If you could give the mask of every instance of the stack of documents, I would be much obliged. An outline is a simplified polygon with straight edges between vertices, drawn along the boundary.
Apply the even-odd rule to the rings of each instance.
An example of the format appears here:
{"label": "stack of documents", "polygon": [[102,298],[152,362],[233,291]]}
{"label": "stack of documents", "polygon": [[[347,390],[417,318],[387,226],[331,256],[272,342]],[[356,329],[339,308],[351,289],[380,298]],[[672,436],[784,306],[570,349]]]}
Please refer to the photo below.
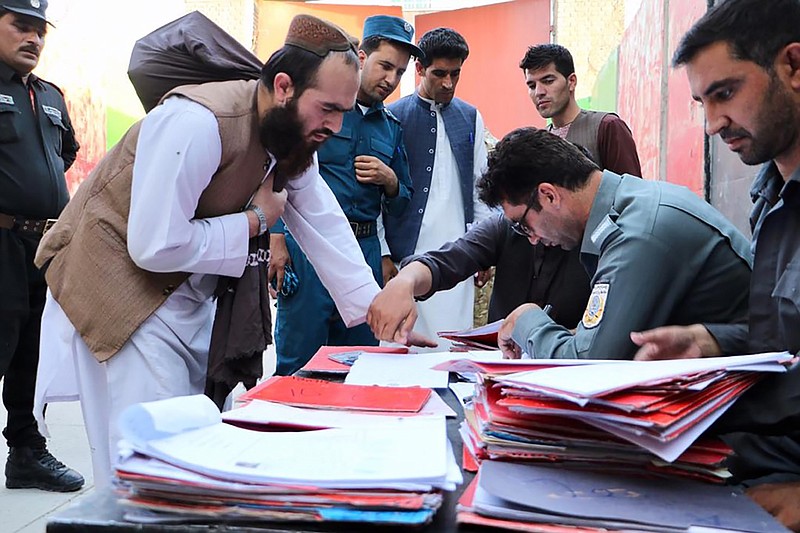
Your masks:
{"label": "stack of documents", "polygon": [[645,477],[583,471],[575,471],[543,466],[486,461],[482,464],[478,475],[459,501],[457,519],[459,523],[489,526],[508,530],[547,533],[568,531],[574,533],[628,531],[683,532],[739,531],[771,533],[788,531],[763,509],[737,489],[678,479],[656,480]]}
{"label": "stack of documents", "polygon": [[258,432],[223,423],[215,405],[204,396],[192,396],[134,405],[121,416],[121,427],[128,452],[117,468],[124,504],[128,506],[127,519],[139,522],[268,520],[354,522],[389,524],[424,524],[430,521],[442,501],[441,490],[454,490],[462,479],[446,434],[444,417],[388,419],[376,429],[362,426],[297,432]]}
{"label": "stack of documents", "polygon": [[393,423],[399,418],[408,417],[442,419],[456,416],[455,412],[436,394],[428,388],[416,387],[391,387],[355,385],[291,376],[274,376],[241,395],[237,401],[240,406],[222,414],[223,420],[231,424],[250,429],[315,429],[357,427],[373,427]]}
{"label": "stack of documents", "polygon": [[441,331],[437,332],[438,336],[453,341],[470,348],[476,348],[480,350],[496,350],[498,347],[498,332],[504,320],[499,320],[479,327],[455,331]]}
{"label": "stack of documents", "polygon": [[718,440],[700,438],[701,434],[746,390],[765,372],[783,372],[791,358],[788,353],[690,360],[647,362],[619,361],[594,361],[589,364],[554,366],[548,361],[530,363],[529,370],[513,373],[481,374],[471,408],[466,409],[462,435],[467,449],[478,459],[561,462],[572,466],[619,472],[647,470],[669,476],[676,475],[720,482],[730,475],[721,465],[731,451]]}

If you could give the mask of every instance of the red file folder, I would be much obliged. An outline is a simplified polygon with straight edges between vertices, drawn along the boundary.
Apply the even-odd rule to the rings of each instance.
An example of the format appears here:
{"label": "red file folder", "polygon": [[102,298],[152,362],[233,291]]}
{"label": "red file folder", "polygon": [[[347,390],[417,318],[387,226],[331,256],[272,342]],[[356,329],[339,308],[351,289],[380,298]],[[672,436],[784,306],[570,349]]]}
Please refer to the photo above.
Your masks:
{"label": "red file folder", "polygon": [[311,407],[321,409],[335,409],[396,412],[418,412],[428,400],[431,394],[431,389],[416,387],[387,387],[354,385],[290,376],[275,376],[258,385],[241,396],[240,400],[246,401],[255,399],[274,402],[299,407]]}

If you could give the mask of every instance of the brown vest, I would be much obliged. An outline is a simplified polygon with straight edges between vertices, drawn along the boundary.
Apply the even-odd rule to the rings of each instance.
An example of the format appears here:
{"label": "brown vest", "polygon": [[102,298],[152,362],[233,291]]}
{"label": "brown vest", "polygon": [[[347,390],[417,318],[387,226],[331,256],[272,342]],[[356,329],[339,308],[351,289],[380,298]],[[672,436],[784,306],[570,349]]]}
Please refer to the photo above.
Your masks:
{"label": "brown vest", "polygon": [[[102,362],[113,356],[139,327],[190,274],[185,272],[156,273],[140,269],[131,259],[127,250],[127,225],[131,196],[132,171],[141,121],[132,127],[91,173],[64,210],[58,222],[42,239],[35,262],[40,267],[48,263],[46,278],[53,295],[96,358]],[[267,155],[259,140],[256,98],[258,81],[228,81],[176,88],[165,96],[180,95],[207,107],[217,118],[222,146],[221,163],[199,200],[195,213],[195,218],[209,218],[241,211],[264,178]]]}
{"label": "brown vest", "polygon": [[598,141],[598,133],[600,124],[605,116],[610,113],[585,110],[582,109],[577,117],[571,124],[566,136],[566,140],[584,147],[591,153],[593,159],[602,169],[604,163],[600,157]]}

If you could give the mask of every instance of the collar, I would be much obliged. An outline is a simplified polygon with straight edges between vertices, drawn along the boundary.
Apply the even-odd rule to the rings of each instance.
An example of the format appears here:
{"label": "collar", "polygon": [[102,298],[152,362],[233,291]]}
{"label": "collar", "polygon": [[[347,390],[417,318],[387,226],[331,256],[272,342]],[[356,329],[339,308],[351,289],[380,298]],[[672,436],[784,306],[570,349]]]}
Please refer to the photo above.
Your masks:
{"label": "collar", "polygon": [[773,160],[768,163],[764,164],[756,176],[751,187],[750,192],[751,200],[755,203],[759,198],[763,198],[769,205],[774,205],[778,199],[784,186],[784,180]]}
{"label": "collar", "polygon": [[[385,108],[384,104],[381,100],[377,102],[373,102],[373,104],[368,107],[367,111],[363,113],[363,116],[367,116],[375,113],[380,112]],[[360,113],[361,111],[361,104],[357,102],[356,107]]]}
{"label": "collar", "polygon": [[[780,198],[783,199],[785,204],[794,208],[800,207],[800,168],[797,168],[783,185],[779,194]],[[777,168],[773,162],[769,163],[775,168],[775,172],[778,176],[779,180],[781,175],[777,172]]]}
{"label": "collar", "polygon": [[447,107],[449,103],[445,104],[437,103],[432,99],[425,98],[420,95],[418,89],[414,92],[419,105],[424,108],[431,111],[440,112]]}
{"label": "collar", "polygon": [[617,190],[623,178],[619,175],[605,169],[602,176],[600,185],[594,199],[590,213],[584,232],[581,247],[581,253],[587,253],[599,256],[600,250],[592,238],[593,234],[598,231],[602,231],[601,225],[607,224],[608,215],[612,214]]}
{"label": "collar", "polygon": [[[0,81],[6,82],[10,82],[16,77],[21,83],[22,79],[17,72],[4,62],[0,62]],[[38,77],[34,76],[36,75],[32,73],[28,77],[28,83],[32,84],[38,81]]]}

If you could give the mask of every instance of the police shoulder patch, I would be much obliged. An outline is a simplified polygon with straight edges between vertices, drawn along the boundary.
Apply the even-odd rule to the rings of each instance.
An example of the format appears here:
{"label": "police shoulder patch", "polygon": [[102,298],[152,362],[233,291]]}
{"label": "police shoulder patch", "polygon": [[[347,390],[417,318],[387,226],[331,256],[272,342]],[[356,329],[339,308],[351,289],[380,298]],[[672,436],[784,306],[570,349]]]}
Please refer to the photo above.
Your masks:
{"label": "police shoulder patch", "polygon": [[591,329],[599,325],[603,317],[610,285],[608,282],[599,282],[594,285],[585,310],[582,320],[583,327],[587,329]]}

